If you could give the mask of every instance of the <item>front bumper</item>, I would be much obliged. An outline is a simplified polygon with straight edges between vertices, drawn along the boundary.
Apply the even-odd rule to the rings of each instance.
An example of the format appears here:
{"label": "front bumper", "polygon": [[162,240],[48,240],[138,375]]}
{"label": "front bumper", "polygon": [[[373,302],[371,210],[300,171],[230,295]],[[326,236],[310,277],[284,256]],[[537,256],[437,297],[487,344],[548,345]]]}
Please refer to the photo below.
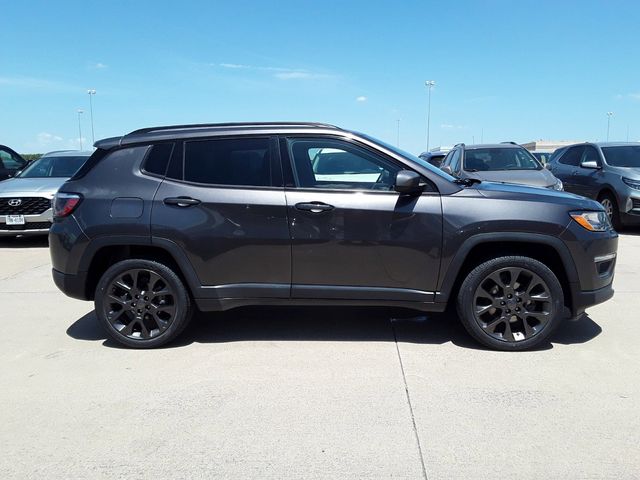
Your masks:
{"label": "front bumper", "polygon": [[612,298],[614,294],[614,290],[611,284],[596,290],[586,291],[579,290],[577,285],[572,285],[572,304],[573,302],[572,315],[573,318],[579,318],[584,313],[587,308],[604,302]]}
{"label": "front bumper", "polygon": [[52,211],[53,210],[49,209],[41,214],[33,215],[24,215],[25,223],[24,225],[6,225],[6,215],[0,215],[0,236],[34,235],[44,235],[48,234],[50,228],[53,220]]}

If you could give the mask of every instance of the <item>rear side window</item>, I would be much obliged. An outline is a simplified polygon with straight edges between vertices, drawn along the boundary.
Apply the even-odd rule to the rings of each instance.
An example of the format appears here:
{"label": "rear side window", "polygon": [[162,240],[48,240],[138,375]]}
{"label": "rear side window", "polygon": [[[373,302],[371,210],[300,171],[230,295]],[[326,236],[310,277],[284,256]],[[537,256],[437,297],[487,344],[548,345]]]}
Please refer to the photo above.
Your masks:
{"label": "rear side window", "polygon": [[221,139],[201,141],[191,141],[185,143],[184,169],[184,181],[215,185],[244,186],[253,186],[262,187],[273,186],[273,179],[270,149],[270,140],[266,138],[244,138],[240,139]]}
{"label": "rear side window", "polygon": [[154,145],[150,150],[144,162],[143,170],[148,173],[160,176],[165,176],[165,175],[174,145],[173,143],[163,143]]}
{"label": "rear side window", "polygon": [[584,147],[580,146],[578,147],[574,147],[570,148],[559,158],[558,162],[562,164],[573,166],[579,166],[583,150]]}

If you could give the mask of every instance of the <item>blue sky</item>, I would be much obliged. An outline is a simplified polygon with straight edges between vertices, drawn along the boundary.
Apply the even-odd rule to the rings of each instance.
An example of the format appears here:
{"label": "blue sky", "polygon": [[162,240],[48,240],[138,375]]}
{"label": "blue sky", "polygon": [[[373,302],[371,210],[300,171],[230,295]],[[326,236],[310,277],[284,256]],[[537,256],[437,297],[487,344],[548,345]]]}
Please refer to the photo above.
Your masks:
{"label": "blue sky", "polygon": [[0,33],[0,141],[26,154],[78,146],[77,108],[85,110],[81,118],[85,146],[91,139],[87,88],[95,88],[94,119],[96,138],[120,135],[137,128],[164,124],[233,121],[296,120],[323,121],[366,132],[392,143],[397,142],[397,122],[400,118],[400,146],[416,153],[425,148],[427,90],[423,82],[429,78],[438,82],[432,93],[431,146],[465,142],[548,139],[605,140],[608,111],[612,111],[611,140],[640,140],[640,2],[538,1],[460,1],[226,1],[191,2],[143,1],[0,1],[2,24]]}

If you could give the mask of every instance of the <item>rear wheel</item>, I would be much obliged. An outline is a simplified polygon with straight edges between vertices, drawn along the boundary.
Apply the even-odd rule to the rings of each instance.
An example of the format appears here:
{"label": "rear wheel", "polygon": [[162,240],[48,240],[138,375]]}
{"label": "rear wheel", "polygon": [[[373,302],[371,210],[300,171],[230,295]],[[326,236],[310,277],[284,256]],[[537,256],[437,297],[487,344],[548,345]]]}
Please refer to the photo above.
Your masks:
{"label": "rear wheel", "polygon": [[599,196],[598,200],[604,208],[614,228],[614,229],[618,230],[621,226],[619,209],[616,201],[614,197],[609,193],[605,192]]}
{"label": "rear wheel", "polygon": [[142,348],[151,348],[163,345],[171,341],[183,331],[192,316],[189,295],[180,278],[168,267],[158,262],[146,260],[125,260],[115,264],[106,271],[98,283],[95,295],[95,305],[97,317],[111,338],[129,347]]}
{"label": "rear wheel", "polygon": [[528,349],[537,346],[546,340],[561,320],[563,308],[563,292],[557,277],[547,266],[532,258],[520,256],[494,258],[481,264],[471,271],[462,284],[457,301],[458,314],[466,330],[477,340],[484,345],[495,349],[511,351]]}

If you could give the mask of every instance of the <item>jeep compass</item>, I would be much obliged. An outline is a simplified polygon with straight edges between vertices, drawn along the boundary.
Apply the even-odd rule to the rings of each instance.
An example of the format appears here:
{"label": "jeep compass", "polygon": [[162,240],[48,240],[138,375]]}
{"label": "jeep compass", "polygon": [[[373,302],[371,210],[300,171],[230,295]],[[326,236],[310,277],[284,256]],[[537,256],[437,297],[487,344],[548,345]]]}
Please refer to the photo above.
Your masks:
{"label": "jeep compass", "polygon": [[94,301],[97,317],[110,336],[127,347],[158,347],[180,335],[195,310],[219,311],[247,305],[355,305],[403,307],[435,313],[454,306],[466,330],[483,345],[500,350],[523,350],[546,341],[563,318],[580,316],[586,308],[611,298],[618,239],[602,206],[595,201],[556,190],[455,178],[421,159],[368,136],[320,123],[236,123],[147,128],[96,142],[96,151],[72,178],[64,184],[54,198],[54,221],[49,237],[55,283],[67,296]]}

